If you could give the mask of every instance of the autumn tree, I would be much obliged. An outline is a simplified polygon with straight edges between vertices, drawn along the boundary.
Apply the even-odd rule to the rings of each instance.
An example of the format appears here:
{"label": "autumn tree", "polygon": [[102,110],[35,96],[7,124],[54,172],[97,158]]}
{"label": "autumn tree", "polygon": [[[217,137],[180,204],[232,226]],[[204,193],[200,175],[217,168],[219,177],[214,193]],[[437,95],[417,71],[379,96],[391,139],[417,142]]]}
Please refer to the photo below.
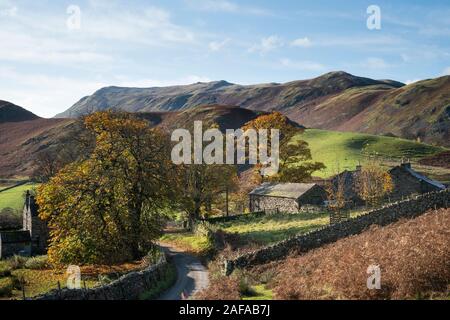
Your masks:
{"label": "autumn tree", "polygon": [[377,163],[373,161],[369,161],[366,165],[364,165],[361,169],[355,180],[355,189],[360,197],[365,201],[367,205],[371,206],[375,206],[380,204],[383,198],[393,191],[394,186],[391,175],[387,172]]}
{"label": "autumn tree", "polygon": [[330,210],[330,220],[331,224],[337,223],[348,218],[348,214],[343,213],[348,202],[348,195],[346,181],[346,172],[341,172],[338,165],[333,179],[328,180],[325,185],[325,189],[327,193],[328,207]]}
{"label": "autumn tree", "polygon": [[191,230],[194,225],[201,217],[203,212],[208,212],[211,208],[211,204],[219,199],[222,200],[222,196],[227,190],[230,192],[236,188],[237,180],[237,171],[235,166],[229,165],[223,165],[191,164],[189,165],[183,165],[178,168],[179,173],[178,178],[178,184],[181,188],[178,198],[178,202],[181,210],[185,212],[188,218],[188,226]]}
{"label": "autumn tree", "polygon": [[[180,151],[175,146],[172,151],[175,157],[180,156],[183,160],[177,167],[177,185],[180,189],[176,201],[180,210],[186,213],[189,228],[192,229],[196,221],[212,211],[212,205],[221,202],[225,202],[228,209],[228,197],[223,201],[223,195],[228,196],[229,193],[235,190],[237,183],[237,169],[235,165],[231,165],[223,164],[223,154],[225,154],[225,146],[223,143],[223,135],[220,131],[217,123],[209,123],[208,128],[203,128],[203,123],[201,123],[202,130],[207,130],[212,129],[218,137],[212,138],[210,142],[204,140],[204,136],[201,137],[201,144],[202,148],[200,156],[197,153],[197,158],[190,140],[191,133],[195,131],[194,126],[199,123],[194,123],[182,130],[184,134],[178,138],[182,139],[176,144],[183,147]],[[211,164],[203,158],[206,153],[211,156]],[[220,158],[215,160],[216,156]]]}
{"label": "autumn tree", "polygon": [[146,121],[139,120],[126,113],[99,112],[85,118],[86,128],[95,136],[95,148],[86,160],[73,162],[62,169],[47,183],[42,185],[38,190],[37,201],[40,207],[40,217],[48,222],[50,230],[49,260],[54,263],[112,263],[140,258],[160,234],[165,221],[164,210],[172,204],[170,200],[173,196],[173,168],[170,159],[170,144],[167,136],[155,129],[150,129]]}
{"label": "autumn tree", "polygon": [[[316,171],[324,169],[325,165],[319,162],[312,162],[312,156],[307,142],[301,140],[300,135],[304,132],[304,128],[291,121],[285,116],[278,112],[274,112],[269,114],[263,115],[246,124],[242,130],[253,129],[257,130],[265,129],[270,131],[272,129],[278,129],[280,133],[279,148],[279,155],[280,160],[278,173],[267,178],[269,181],[280,182],[304,182],[311,179],[312,174]],[[271,136],[268,140],[267,150],[271,150]],[[255,167],[257,170],[261,170],[261,164]],[[264,148],[264,146],[259,145],[258,148]]]}

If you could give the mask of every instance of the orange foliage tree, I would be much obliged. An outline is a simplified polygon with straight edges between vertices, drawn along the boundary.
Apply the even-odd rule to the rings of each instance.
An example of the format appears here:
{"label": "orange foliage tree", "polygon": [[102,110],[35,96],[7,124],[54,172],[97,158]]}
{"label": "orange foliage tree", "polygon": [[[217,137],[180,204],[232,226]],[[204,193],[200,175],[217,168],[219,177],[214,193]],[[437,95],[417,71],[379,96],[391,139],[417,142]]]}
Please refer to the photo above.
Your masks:
{"label": "orange foliage tree", "polygon": [[[272,112],[272,113],[261,116],[246,124],[242,130],[253,129],[257,130],[268,129],[270,134],[270,129],[278,129],[280,132],[280,143],[279,148],[280,164],[278,173],[267,178],[269,181],[280,182],[304,182],[310,180],[313,172],[320,170],[325,169],[325,164],[318,162],[312,162],[312,157],[308,143],[302,140],[300,136],[304,131],[304,128],[291,121],[285,116],[279,112]],[[269,137],[267,149],[271,150],[270,139]],[[257,165],[256,169],[261,171],[261,165]]]}
{"label": "orange foliage tree", "polygon": [[40,209],[40,217],[48,222],[50,229],[49,259],[53,264],[84,263],[113,263],[140,258],[148,249],[154,240],[159,237],[165,220],[164,209],[171,205],[172,191],[172,163],[170,159],[170,144],[167,137],[155,129],[150,129],[146,121],[140,120],[127,113],[99,112],[86,117],[85,122],[86,127],[95,137],[95,146],[91,154],[84,160],[72,163],[61,170],[52,178],[38,189],[37,199]]}
{"label": "orange foliage tree", "polygon": [[372,206],[379,205],[384,198],[394,190],[394,186],[391,175],[387,172],[377,163],[372,161],[363,166],[355,181],[355,188],[359,196],[365,201],[367,205]]}

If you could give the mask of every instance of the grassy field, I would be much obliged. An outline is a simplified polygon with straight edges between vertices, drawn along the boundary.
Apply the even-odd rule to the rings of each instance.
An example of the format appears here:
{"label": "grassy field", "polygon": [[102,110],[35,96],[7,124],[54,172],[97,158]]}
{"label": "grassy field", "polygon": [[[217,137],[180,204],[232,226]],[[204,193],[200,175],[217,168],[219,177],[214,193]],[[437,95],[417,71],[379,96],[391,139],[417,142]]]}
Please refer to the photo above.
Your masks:
{"label": "grassy field", "polygon": [[273,300],[273,294],[272,290],[266,288],[266,286],[262,284],[258,284],[260,285],[255,285],[251,287],[250,294],[242,295],[242,300],[248,300],[252,301],[261,300]]}
{"label": "grassy field", "polygon": [[314,174],[321,177],[327,177],[335,174],[336,170],[341,171],[347,169],[353,170],[361,162],[362,164],[368,155],[375,155],[381,159],[388,161],[399,160],[402,158],[408,158],[414,161],[427,156],[441,152],[446,149],[403,139],[348,132],[339,132],[313,129],[309,129],[297,138],[304,140],[309,143],[314,161],[322,162],[328,167],[324,171]]}
{"label": "grassy field", "polygon": [[160,238],[160,242],[163,243],[169,244],[192,254],[200,256],[207,254],[211,249],[211,244],[209,240],[206,236],[202,235],[195,234],[190,232],[174,232],[170,233],[167,233]]}
{"label": "grassy field", "polygon": [[[47,292],[58,287],[58,281],[62,289],[65,288],[67,284],[68,275],[65,268],[51,268],[48,264],[46,256],[39,256],[31,258],[25,257],[16,256],[6,259],[0,260],[0,300],[5,299],[23,299],[22,286],[24,282],[26,297],[32,297]],[[142,260],[108,266],[110,265],[90,265],[80,266],[82,286],[86,285],[87,288],[95,287],[103,283],[112,281],[122,275],[133,271],[140,270],[147,264]],[[158,292],[155,291],[146,293],[146,297],[150,298]],[[165,283],[161,280],[160,286],[170,285],[170,283]],[[168,278],[167,281],[172,280]]]}
{"label": "grassy field", "polygon": [[216,224],[217,227],[228,233],[239,235],[240,239],[247,243],[254,243],[260,245],[266,245],[283,240],[291,236],[311,231],[321,227],[329,223],[329,215],[325,213],[320,213],[308,214],[285,214],[269,215],[256,218],[243,216],[237,220],[229,222]]}
{"label": "grassy field", "polygon": [[30,183],[28,184],[22,185],[6,191],[0,192],[0,210],[8,207],[12,208],[16,210],[21,210],[24,204],[24,200],[23,195],[27,190],[31,190],[37,186],[37,184]]}

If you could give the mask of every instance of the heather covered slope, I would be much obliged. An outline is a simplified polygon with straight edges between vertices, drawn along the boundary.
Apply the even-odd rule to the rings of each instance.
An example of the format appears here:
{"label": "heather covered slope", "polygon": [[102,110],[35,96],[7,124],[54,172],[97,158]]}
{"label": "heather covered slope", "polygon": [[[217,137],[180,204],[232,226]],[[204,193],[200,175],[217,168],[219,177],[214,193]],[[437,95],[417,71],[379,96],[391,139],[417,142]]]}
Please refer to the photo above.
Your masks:
{"label": "heather covered slope", "polygon": [[65,119],[39,119],[19,122],[0,123],[0,177],[5,178],[17,176],[24,177],[29,176],[33,170],[33,161],[36,154],[46,150],[62,143],[64,136],[72,134],[71,126],[75,120]]}
{"label": "heather covered slope", "polygon": [[220,130],[224,131],[227,129],[236,129],[240,128],[248,122],[253,120],[263,113],[263,112],[254,111],[234,106],[218,105],[207,105],[205,106],[194,107],[186,110],[170,112],[159,112],[137,113],[137,115],[149,121],[151,125],[154,125],[170,131],[180,128],[191,128],[195,121],[202,121],[204,129],[208,129],[212,124],[217,125]]}
{"label": "heather covered slope", "polygon": [[331,72],[317,78],[280,84],[274,83],[243,86],[222,81],[207,83],[197,83],[192,85],[145,89],[112,87],[104,88],[81,100],[58,117],[74,117],[105,109],[119,109],[134,112],[141,112],[183,110],[202,105],[217,104],[238,106],[248,109],[262,111],[278,110],[289,116],[293,120],[307,127],[322,129],[389,135],[410,139],[419,139],[426,142],[450,146],[450,76],[427,80],[407,85],[391,80],[375,80],[356,76],[343,72]]}
{"label": "heather covered slope", "polygon": [[[70,119],[43,119],[39,118],[35,120],[16,122],[0,123],[0,178],[8,178],[16,176],[25,177],[30,175],[34,168],[34,160],[37,154],[65,145],[71,149],[72,139],[76,139],[83,127],[78,120]],[[156,126],[169,131],[179,128],[190,128],[194,121],[201,120],[206,129],[213,124],[217,124],[221,130],[240,128],[246,123],[256,118],[261,113],[236,107],[215,105],[210,105],[177,112],[141,112],[136,115],[147,120],[150,126]]]}
{"label": "heather covered slope", "polygon": [[39,119],[39,117],[31,112],[26,110],[23,108],[13,104],[9,102],[0,100],[0,123],[16,122],[32,120]]}
{"label": "heather covered slope", "polygon": [[352,88],[314,105],[309,105],[288,112],[292,119],[301,121],[305,126],[332,130],[360,132],[382,135],[388,134],[408,139],[419,139],[424,142],[448,146],[450,145],[450,76],[422,81],[394,89],[387,89],[382,86],[372,86],[361,88]]}
{"label": "heather covered slope", "polygon": [[[300,256],[292,257],[280,263],[276,270],[276,275],[273,287],[277,299],[406,299],[442,297],[449,297],[450,269],[450,208],[433,211],[412,220],[404,220],[385,227],[373,227],[362,234],[347,238]],[[370,265],[380,266],[381,272],[381,290],[368,290],[366,285],[368,276],[367,270]]]}
{"label": "heather covered slope", "polygon": [[[300,138],[310,143],[313,160],[323,162],[327,165],[328,169],[323,172],[319,172],[315,174],[322,177],[328,176],[334,172],[337,162],[342,169],[353,169],[367,154],[378,153],[382,159],[394,159],[409,158],[416,160],[442,152],[445,149],[424,144],[391,137],[383,137],[364,134],[339,132],[308,129]],[[23,176],[29,175],[33,169],[33,159],[40,152],[58,147],[65,143],[70,145],[69,138],[77,136],[82,127],[75,119],[37,119],[35,120],[0,124],[0,177]],[[241,128],[244,124],[254,119],[264,112],[250,110],[238,107],[219,105],[207,105],[174,112],[138,112],[136,115],[147,120],[150,126],[156,126],[168,131],[180,128],[192,129],[193,121],[202,120],[204,128],[208,128],[213,124],[217,125],[221,130]]]}

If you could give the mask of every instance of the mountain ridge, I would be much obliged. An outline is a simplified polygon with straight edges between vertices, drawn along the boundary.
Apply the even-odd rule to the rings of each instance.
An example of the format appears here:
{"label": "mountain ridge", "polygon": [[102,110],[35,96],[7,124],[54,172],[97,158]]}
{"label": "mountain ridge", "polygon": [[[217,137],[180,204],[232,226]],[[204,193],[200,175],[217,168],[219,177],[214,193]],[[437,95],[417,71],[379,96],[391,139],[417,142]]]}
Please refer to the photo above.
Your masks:
{"label": "mountain ridge", "polygon": [[7,101],[0,100],[0,123],[15,122],[27,121],[32,120],[40,119],[40,117],[29,111],[24,108]]}
{"label": "mountain ridge", "polygon": [[394,80],[378,80],[355,76],[343,71],[335,71],[312,79],[291,81],[283,84],[271,83],[252,85],[241,85],[230,83],[224,80],[206,83],[199,82],[191,85],[165,87],[137,88],[108,87],[102,88],[90,96],[86,96],[58,117],[75,117],[106,109],[116,109],[133,112],[178,111],[206,105],[229,105],[257,111],[279,111],[305,127],[339,131],[349,131],[381,135],[389,135],[414,140],[419,140],[431,144],[450,146],[450,76],[428,79],[407,85]]}

